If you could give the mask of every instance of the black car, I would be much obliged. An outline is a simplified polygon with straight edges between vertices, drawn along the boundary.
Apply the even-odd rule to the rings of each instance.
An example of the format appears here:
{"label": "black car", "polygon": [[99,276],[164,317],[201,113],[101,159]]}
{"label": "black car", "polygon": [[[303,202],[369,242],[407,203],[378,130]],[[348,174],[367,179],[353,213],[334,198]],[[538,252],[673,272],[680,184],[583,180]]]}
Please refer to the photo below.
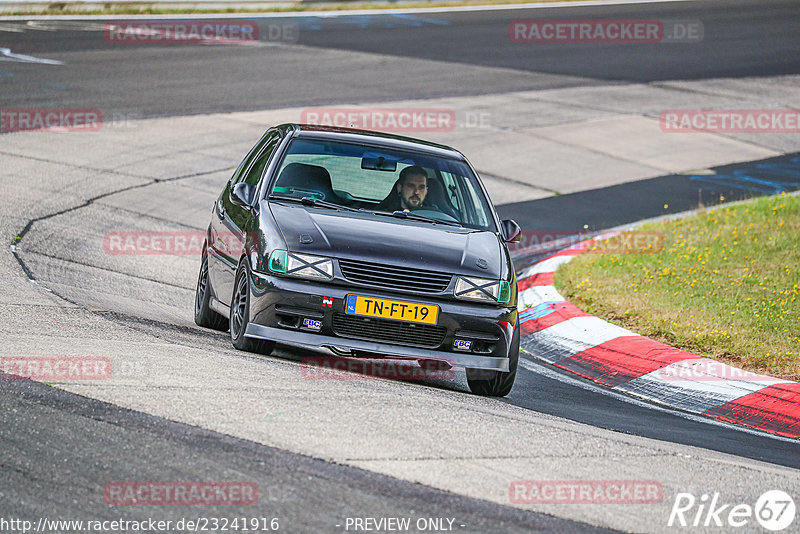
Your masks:
{"label": "black car", "polygon": [[269,354],[276,343],[327,348],[340,356],[433,360],[465,368],[470,388],[476,394],[502,396],[511,392],[516,372],[520,344],[515,273],[506,243],[518,240],[519,228],[513,221],[500,221],[476,172],[460,152],[445,146],[398,136],[352,129],[286,124],[269,129],[236,169],[213,207],[196,290],[195,321],[200,326],[229,331],[235,348]]}

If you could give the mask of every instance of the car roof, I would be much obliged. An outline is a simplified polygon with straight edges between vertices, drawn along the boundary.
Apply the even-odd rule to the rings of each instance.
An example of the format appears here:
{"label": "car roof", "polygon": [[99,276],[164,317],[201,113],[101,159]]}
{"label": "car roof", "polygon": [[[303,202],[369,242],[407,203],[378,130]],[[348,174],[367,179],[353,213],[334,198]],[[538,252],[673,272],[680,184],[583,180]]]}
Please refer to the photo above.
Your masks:
{"label": "car roof", "polygon": [[448,146],[414,138],[380,132],[340,127],[303,124],[285,124],[294,131],[294,136],[305,138],[314,138],[380,146],[390,148],[420,152],[437,156],[461,160],[466,160],[465,156],[457,150]]}

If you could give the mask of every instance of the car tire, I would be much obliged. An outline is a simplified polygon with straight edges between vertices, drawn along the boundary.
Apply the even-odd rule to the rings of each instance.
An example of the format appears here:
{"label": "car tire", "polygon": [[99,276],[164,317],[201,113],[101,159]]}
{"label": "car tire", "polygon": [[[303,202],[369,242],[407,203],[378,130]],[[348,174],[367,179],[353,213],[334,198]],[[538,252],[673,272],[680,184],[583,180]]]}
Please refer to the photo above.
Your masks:
{"label": "car tire", "polygon": [[466,368],[466,372],[467,380],[470,390],[474,394],[484,396],[503,397],[509,394],[514,384],[518,365],[520,344],[519,323],[515,327],[509,354],[509,372]]}
{"label": "car tire", "polygon": [[264,340],[245,337],[245,332],[249,322],[250,294],[250,272],[246,262],[242,261],[237,269],[230,311],[229,325],[232,343],[236,349],[268,355],[273,351],[275,345],[275,341]]}
{"label": "car tire", "polygon": [[195,323],[199,326],[221,331],[227,330],[228,326],[228,320],[222,315],[211,309],[209,305],[210,299],[213,292],[208,274],[208,259],[206,247],[204,248],[202,256],[201,265],[196,288],[194,315]]}

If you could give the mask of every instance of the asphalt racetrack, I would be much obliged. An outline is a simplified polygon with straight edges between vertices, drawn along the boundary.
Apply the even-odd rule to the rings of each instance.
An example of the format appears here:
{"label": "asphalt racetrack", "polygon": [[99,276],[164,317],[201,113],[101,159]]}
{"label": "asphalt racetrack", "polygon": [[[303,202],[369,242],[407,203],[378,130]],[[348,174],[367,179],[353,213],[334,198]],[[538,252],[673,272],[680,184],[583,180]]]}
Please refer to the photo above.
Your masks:
{"label": "asphalt racetrack", "polygon": [[[612,227],[721,202],[797,189],[800,185],[800,144],[796,133],[674,134],[658,128],[659,114],[665,109],[799,107],[800,98],[800,4],[794,1],[730,0],[528,9],[320,15],[248,15],[259,27],[259,43],[118,45],[103,36],[107,20],[0,20],[0,102],[1,110],[66,108],[98,111],[106,122],[98,132],[6,132],[0,133],[1,230],[8,246],[0,265],[0,356],[94,356],[108,358],[121,372],[102,382],[50,384],[0,379],[0,519],[61,520],[163,519],[172,523],[201,518],[266,518],[260,531],[307,532],[391,531],[353,518],[410,518],[412,532],[666,532],[678,494],[719,495],[720,502],[753,505],[766,490],[778,489],[800,499],[799,442],[694,416],[611,392],[524,355],[512,394],[500,400],[471,396],[462,370],[451,381],[307,380],[299,362],[315,351],[281,346],[268,358],[234,350],[227,335],[198,328],[191,319],[198,256],[113,255],[104,246],[104,236],[113,231],[204,231],[215,199],[233,169],[267,126],[297,120],[308,109],[371,107],[451,109],[458,122],[452,130],[408,133],[461,148],[479,170],[502,216],[516,219],[524,230],[566,234]],[[519,19],[640,19],[702,24],[702,39],[679,43],[514,43],[508,25]],[[257,503],[125,506],[108,503],[108,485],[127,481],[245,481],[258,487]],[[526,503],[513,500],[510,485],[516,481],[657,481],[664,493],[655,503],[637,504]],[[88,526],[49,526],[52,532],[90,532]],[[518,269],[541,257],[527,253],[518,257]],[[723,532],[711,523],[682,530]],[[754,517],[742,531],[763,532]],[[0,532],[22,532],[0,522]]]}

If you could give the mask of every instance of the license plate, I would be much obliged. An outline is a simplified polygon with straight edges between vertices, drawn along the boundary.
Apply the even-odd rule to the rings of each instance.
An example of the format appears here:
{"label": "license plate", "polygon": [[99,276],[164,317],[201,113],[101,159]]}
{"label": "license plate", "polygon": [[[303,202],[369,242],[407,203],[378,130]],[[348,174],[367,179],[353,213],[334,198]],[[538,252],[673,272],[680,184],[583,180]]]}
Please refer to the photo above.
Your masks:
{"label": "license plate", "polygon": [[433,324],[437,323],[439,307],[435,305],[429,305],[354,295],[347,295],[346,313],[354,315],[384,318],[420,323]]}

